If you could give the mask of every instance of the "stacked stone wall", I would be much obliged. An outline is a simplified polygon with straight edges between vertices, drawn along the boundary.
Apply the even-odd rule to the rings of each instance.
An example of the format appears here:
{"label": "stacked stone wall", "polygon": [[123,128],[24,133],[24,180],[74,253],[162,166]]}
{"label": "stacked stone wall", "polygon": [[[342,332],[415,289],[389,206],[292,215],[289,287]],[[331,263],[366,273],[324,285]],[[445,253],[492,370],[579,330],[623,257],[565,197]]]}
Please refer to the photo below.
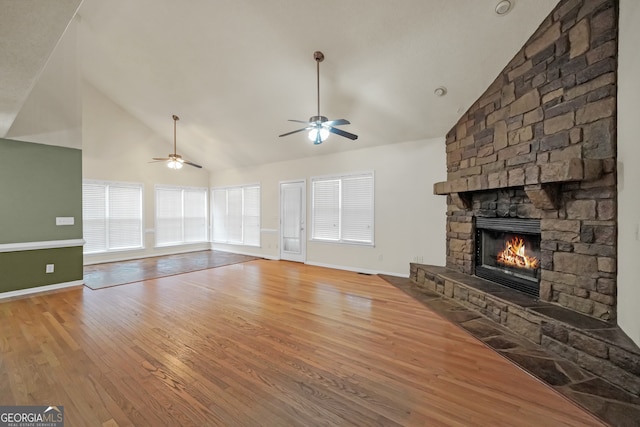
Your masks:
{"label": "stacked stone wall", "polygon": [[[446,142],[448,177],[439,189],[448,194],[447,229],[447,266],[467,274],[474,274],[474,233],[473,220],[475,216],[541,218],[542,240],[540,298],[604,320],[615,320],[617,235],[616,188],[616,142],[617,0],[562,0],[488,89],[469,109],[447,135]],[[536,193],[526,186],[545,187],[544,197],[555,199],[551,207],[529,199]],[[470,200],[468,206],[459,207],[462,193]]]}

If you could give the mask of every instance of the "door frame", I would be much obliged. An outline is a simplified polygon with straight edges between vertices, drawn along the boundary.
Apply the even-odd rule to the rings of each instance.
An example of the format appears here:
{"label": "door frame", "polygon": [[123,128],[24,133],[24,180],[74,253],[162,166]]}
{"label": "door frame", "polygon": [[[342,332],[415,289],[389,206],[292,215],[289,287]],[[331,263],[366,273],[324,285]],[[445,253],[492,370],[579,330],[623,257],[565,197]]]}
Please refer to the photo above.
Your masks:
{"label": "door frame", "polygon": [[[279,238],[279,256],[281,260],[286,260],[305,263],[306,262],[307,232],[307,198],[306,200],[307,186],[306,179],[296,179],[292,180],[280,181],[278,186],[279,194]],[[300,184],[302,189],[301,196],[301,225],[301,247],[300,256],[293,257],[285,255],[283,251],[283,203],[282,190],[284,184]]]}

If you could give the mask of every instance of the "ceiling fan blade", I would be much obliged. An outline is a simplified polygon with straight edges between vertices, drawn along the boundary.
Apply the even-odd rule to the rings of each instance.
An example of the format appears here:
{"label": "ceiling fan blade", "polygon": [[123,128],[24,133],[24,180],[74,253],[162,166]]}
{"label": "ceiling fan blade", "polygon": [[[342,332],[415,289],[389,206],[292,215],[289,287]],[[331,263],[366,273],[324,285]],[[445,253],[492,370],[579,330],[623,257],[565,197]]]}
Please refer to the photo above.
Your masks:
{"label": "ceiling fan blade", "polygon": [[280,137],[287,136],[296,133],[304,131],[309,129],[312,127],[307,127],[305,128],[304,128],[293,131],[280,135],[278,136]]}
{"label": "ceiling fan blade", "polygon": [[344,119],[336,119],[338,120],[334,120],[323,123],[324,126],[329,126],[346,125],[351,123],[348,120]]}
{"label": "ceiling fan blade", "polygon": [[184,160],[183,163],[197,168],[202,168],[202,166],[194,163],[190,161],[186,160]]}
{"label": "ceiling fan blade", "polygon": [[152,160],[157,161],[166,161],[171,159],[169,158],[152,158]]}
{"label": "ceiling fan blade", "polygon": [[309,124],[309,121],[305,121],[299,120],[289,119],[288,121],[294,122],[298,123]]}
{"label": "ceiling fan blade", "polygon": [[331,127],[329,125],[328,129],[330,132],[344,137],[352,140],[356,140],[358,137],[357,135],[347,132],[337,128]]}

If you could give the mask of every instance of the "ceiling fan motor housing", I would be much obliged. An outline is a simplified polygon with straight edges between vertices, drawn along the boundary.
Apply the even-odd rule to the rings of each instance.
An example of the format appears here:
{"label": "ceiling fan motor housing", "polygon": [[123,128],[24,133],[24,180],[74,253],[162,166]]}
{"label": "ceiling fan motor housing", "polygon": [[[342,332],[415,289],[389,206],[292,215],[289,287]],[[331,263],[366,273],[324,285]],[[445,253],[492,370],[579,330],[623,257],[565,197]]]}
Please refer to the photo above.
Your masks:
{"label": "ceiling fan motor housing", "polygon": [[312,123],[320,124],[328,121],[328,118],[324,116],[312,116],[311,118],[310,116],[309,122]]}

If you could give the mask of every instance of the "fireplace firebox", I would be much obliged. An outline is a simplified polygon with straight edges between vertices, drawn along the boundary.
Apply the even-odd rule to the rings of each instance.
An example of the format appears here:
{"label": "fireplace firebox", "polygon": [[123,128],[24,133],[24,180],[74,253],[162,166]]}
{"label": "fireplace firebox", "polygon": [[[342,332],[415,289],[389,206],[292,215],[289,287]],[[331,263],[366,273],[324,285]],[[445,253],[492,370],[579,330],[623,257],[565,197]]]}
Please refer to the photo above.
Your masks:
{"label": "fireplace firebox", "polygon": [[476,217],[475,224],[476,232],[475,247],[476,245],[475,275],[534,296],[539,297],[540,265],[540,221],[532,219],[490,218]]}

